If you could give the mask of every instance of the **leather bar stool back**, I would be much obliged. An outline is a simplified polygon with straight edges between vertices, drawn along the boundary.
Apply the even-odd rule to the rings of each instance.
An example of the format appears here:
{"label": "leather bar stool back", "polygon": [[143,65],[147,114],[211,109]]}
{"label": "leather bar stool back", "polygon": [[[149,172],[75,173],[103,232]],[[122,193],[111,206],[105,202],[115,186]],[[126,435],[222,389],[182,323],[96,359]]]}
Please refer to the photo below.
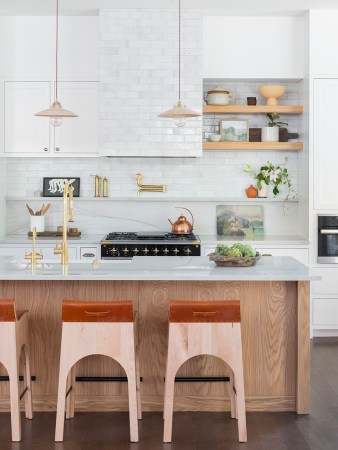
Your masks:
{"label": "leather bar stool back", "polygon": [[172,426],[175,376],[181,365],[191,358],[203,354],[216,356],[223,360],[230,368],[230,380],[228,387],[231,405],[231,417],[238,419],[239,442],[247,442],[244,384],[242,350],[240,304],[239,300],[227,301],[190,301],[180,300],[178,301],[170,301],[169,320],[169,335],[167,365],[165,379],[164,417],[164,442],[172,442]]}
{"label": "leather bar stool back", "polygon": [[[29,360],[28,330],[28,325],[27,321],[28,317],[27,311],[15,311],[15,300],[0,300],[0,361],[8,372],[9,378],[11,417],[12,441],[17,442],[21,440],[20,402],[24,396],[25,404],[25,417],[32,420],[33,416],[30,365]],[[24,353],[24,386],[23,391],[20,395],[19,388],[19,363],[22,350]]]}
{"label": "leather bar stool back", "polygon": [[55,442],[63,442],[65,410],[67,419],[74,417],[75,389],[75,363],[84,357],[95,354],[107,356],[115,360],[122,366],[126,373],[128,381],[129,411],[130,425],[130,440],[138,443],[138,418],[141,419],[140,387],[139,367],[134,335],[134,314],[132,301],[111,301],[107,302],[95,301],[76,301],[64,300],[62,304],[62,335],[60,363]]}

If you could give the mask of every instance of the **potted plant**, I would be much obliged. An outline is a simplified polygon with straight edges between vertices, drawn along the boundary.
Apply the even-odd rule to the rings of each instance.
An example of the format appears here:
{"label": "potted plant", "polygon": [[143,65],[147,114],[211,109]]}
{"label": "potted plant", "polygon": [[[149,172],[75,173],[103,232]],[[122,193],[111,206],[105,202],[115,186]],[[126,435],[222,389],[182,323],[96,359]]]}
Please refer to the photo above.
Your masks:
{"label": "potted plant", "polygon": [[279,140],[279,128],[281,128],[283,124],[284,125],[289,125],[285,122],[283,122],[279,120],[280,118],[279,114],[275,113],[269,113],[265,115],[267,120],[267,125],[266,127],[262,127],[262,131],[261,138],[262,142],[271,141],[278,142]]}
{"label": "potted plant", "polygon": [[286,156],[284,163],[279,164],[275,165],[268,161],[267,161],[266,165],[260,167],[259,171],[256,172],[251,165],[247,165],[247,169],[244,170],[245,173],[253,174],[255,180],[257,180],[258,197],[263,198],[267,198],[267,186],[272,184],[273,188],[273,193],[275,198],[280,192],[280,186],[286,186],[287,190],[286,201],[290,196],[292,192],[295,197],[295,192],[292,188],[292,183],[290,179],[288,170],[286,167],[287,160],[288,160]]}

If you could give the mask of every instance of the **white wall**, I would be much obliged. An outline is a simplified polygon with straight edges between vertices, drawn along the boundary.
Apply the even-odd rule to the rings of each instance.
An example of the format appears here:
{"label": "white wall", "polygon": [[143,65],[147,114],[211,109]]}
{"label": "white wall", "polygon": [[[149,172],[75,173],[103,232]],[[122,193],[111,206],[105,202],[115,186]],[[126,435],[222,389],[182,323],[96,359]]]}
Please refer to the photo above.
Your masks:
{"label": "white wall", "polygon": [[[55,17],[28,17],[2,17],[0,19],[0,77],[27,79],[55,78]],[[80,17],[68,16],[59,18],[59,79],[77,79],[98,80],[98,16],[92,16]]]}
{"label": "white wall", "polygon": [[203,78],[292,78],[301,79],[308,73],[305,47],[304,16],[266,16],[262,17],[258,16],[220,16],[216,17],[204,17],[204,53]]}
{"label": "white wall", "polygon": [[6,158],[0,158],[0,212],[1,210],[0,217],[0,235],[4,235],[6,232],[6,202],[5,200],[7,188],[7,176],[6,172],[7,166]]}

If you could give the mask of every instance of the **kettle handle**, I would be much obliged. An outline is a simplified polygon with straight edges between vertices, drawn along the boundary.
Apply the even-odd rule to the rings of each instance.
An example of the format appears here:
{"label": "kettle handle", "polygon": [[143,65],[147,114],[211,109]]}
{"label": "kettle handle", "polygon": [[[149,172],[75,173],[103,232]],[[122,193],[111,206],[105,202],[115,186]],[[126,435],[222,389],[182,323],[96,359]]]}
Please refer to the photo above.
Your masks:
{"label": "kettle handle", "polygon": [[193,215],[189,209],[182,207],[176,207],[174,208],[178,208],[186,210],[190,213],[192,220],[192,225],[191,223],[192,227],[192,231],[193,229],[194,223],[194,219]]}

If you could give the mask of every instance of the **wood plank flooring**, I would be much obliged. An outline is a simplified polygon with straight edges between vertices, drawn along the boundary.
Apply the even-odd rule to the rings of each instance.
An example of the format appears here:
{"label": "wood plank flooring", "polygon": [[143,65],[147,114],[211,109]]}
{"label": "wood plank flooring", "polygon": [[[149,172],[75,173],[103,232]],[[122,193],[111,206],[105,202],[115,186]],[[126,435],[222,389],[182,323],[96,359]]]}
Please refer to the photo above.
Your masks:
{"label": "wood plank flooring", "polygon": [[65,439],[63,443],[54,444],[55,413],[36,413],[32,422],[22,418],[22,443],[11,443],[10,438],[10,413],[0,413],[0,450],[85,450],[89,449],[112,450],[263,450],[338,450],[338,338],[322,338],[314,339],[311,345],[311,415],[298,416],[294,413],[284,412],[269,413],[255,412],[247,412],[248,444],[239,444],[237,440],[237,422],[230,419],[230,413],[206,412],[174,412],[172,444],[162,444],[163,422],[161,413],[153,412],[144,413],[143,418],[139,423],[140,431],[140,443],[134,444],[129,443],[129,421],[127,412],[97,413],[78,413],[73,420],[67,422],[65,428]]}

